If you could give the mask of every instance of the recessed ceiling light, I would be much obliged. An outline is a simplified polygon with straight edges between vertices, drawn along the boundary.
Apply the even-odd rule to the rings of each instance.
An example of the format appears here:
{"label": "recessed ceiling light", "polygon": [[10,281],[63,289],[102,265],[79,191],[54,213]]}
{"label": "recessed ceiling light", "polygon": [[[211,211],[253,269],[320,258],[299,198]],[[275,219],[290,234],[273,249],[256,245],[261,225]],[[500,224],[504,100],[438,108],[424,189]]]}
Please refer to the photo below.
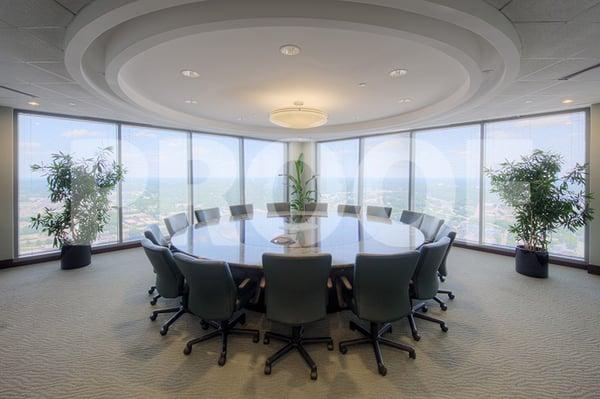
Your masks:
{"label": "recessed ceiling light", "polygon": [[73,102],[69,102],[68,105],[70,106],[74,106],[77,105]]}
{"label": "recessed ceiling light", "polygon": [[186,99],[184,102],[187,104],[197,104],[197,101],[193,99]]}
{"label": "recessed ceiling light", "polygon": [[30,100],[32,101],[29,101],[26,103],[32,106],[39,106],[40,104],[40,103],[34,100]]}
{"label": "recessed ceiling light", "polygon": [[184,76],[190,78],[197,78],[201,75],[198,72],[191,70],[184,69],[179,72]]}
{"label": "recessed ceiling light", "polygon": [[398,69],[394,69],[389,72],[389,76],[393,78],[404,76],[408,73],[408,70],[399,68]]}
{"label": "recessed ceiling light", "polygon": [[413,100],[410,98],[403,98],[398,100],[398,103],[409,103]]}
{"label": "recessed ceiling light", "polygon": [[526,104],[530,104],[533,103],[533,100],[526,100],[525,102]]}
{"label": "recessed ceiling light", "polygon": [[565,99],[561,102],[564,104],[569,104],[574,102],[574,100],[570,99]]}
{"label": "recessed ceiling light", "polygon": [[496,70],[494,69],[485,69],[481,71],[483,72],[482,73],[488,74],[493,72]]}
{"label": "recessed ceiling light", "polygon": [[287,44],[282,46],[281,46],[279,50],[280,50],[281,54],[288,56],[294,56],[299,54],[301,50],[299,46],[291,44]]}
{"label": "recessed ceiling light", "polygon": [[359,85],[357,86],[362,87],[366,87],[367,83],[365,82],[361,82],[357,84]]}

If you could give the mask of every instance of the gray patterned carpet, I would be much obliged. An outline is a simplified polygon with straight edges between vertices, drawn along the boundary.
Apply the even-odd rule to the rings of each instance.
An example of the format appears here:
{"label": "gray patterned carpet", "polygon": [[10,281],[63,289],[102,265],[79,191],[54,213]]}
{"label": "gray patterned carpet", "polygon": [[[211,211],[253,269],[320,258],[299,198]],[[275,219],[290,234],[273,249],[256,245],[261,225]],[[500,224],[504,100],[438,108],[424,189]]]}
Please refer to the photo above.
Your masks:
{"label": "gray patterned carpet", "polygon": [[[181,353],[187,339],[203,334],[196,319],[186,314],[164,338],[157,333],[164,316],[154,323],[147,320],[151,309],[146,291],[153,277],[150,266],[139,249],[95,256],[93,266],[73,271],[60,271],[56,262],[0,271],[0,398],[78,398],[175,397],[346,398],[351,397],[400,398],[600,398],[600,278],[575,269],[553,266],[548,281],[526,278],[515,273],[510,258],[454,249],[449,263],[450,277],[445,285],[455,290],[457,296],[446,313],[433,306],[431,313],[446,319],[450,329],[446,335],[436,325],[417,319],[422,337],[420,342],[412,341],[406,321],[395,323],[392,338],[414,345],[418,351],[416,361],[404,354],[385,347],[383,355],[388,368],[387,377],[378,376],[372,350],[367,346],[351,348],[345,356],[322,347],[311,347],[310,351],[319,367],[319,380],[313,383],[301,358],[294,353],[275,366],[271,377],[263,374],[264,359],[277,348],[277,343],[266,346],[243,337],[231,338],[227,365],[222,368],[217,365],[218,341],[212,341],[197,346],[188,358]],[[329,331],[336,341],[356,337],[346,326],[352,315],[345,313],[334,315],[308,329],[306,334],[322,334]],[[248,325],[264,329],[270,325],[260,314],[250,313]]]}

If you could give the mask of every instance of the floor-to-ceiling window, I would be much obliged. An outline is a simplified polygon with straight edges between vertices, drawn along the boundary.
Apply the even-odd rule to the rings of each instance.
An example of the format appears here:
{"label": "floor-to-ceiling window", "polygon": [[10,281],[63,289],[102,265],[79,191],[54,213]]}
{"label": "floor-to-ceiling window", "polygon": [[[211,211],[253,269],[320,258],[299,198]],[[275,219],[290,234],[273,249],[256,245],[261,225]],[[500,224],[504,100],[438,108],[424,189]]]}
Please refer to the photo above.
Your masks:
{"label": "floor-to-ceiling window", "polygon": [[[497,168],[500,163],[506,160],[517,161],[523,155],[529,154],[535,149],[554,152],[562,156],[564,163],[563,171],[570,169],[577,163],[583,164],[586,160],[586,112],[575,112],[549,115],[488,123],[484,124],[485,132],[485,168]],[[515,242],[507,229],[513,220],[511,210],[499,201],[497,195],[489,193],[489,181],[485,179],[484,228],[483,243],[490,244],[514,246]],[[585,253],[584,228],[574,232],[562,230],[553,235],[549,251],[557,254],[576,257],[583,257]]]}
{"label": "floor-to-ceiling window", "polygon": [[193,149],[192,155],[193,169],[193,196],[195,209],[201,209],[219,207],[223,213],[228,213],[230,205],[240,204],[241,200],[240,189],[240,138],[207,134],[193,133],[192,137]]}
{"label": "floor-to-ceiling window", "polygon": [[[17,244],[18,252],[20,256],[28,255],[53,250],[51,237],[30,227],[30,218],[43,211],[45,207],[54,208],[47,197],[49,193],[45,177],[36,172],[31,172],[31,165],[50,162],[52,153],[62,152],[71,154],[77,159],[93,157],[102,148],[110,147],[112,151],[111,158],[116,159],[117,133],[117,124],[49,116],[38,114],[27,114],[19,113],[18,118],[18,141],[17,145],[18,159],[18,211]],[[118,214],[115,195],[111,198],[114,206],[109,222],[99,237],[96,243],[109,243],[118,241]]]}
{"label": "floor-to-ceiling window", "polygon": [[479,204],[480,182],[480,124],[419,131],[414,133],[414,209],[443,219],[457,231],[457,235],[461,240],[477,242],[479,238]]}
{"label": "floor-to-ceiling window", "polygon": [[269,142],[261,140],[244,139],[243,148],[244,146],[245,184],[245,203],[253,204],[255,210],[261,210],[266,211],[266,204],[272,202],[279,202],[286,201],[286,181],[282,175],[286,170],[287,156],[286,158],[287,146],[285,143],[277,142]]}
{"label": "floor-to-ceiling window", "polygon": [[123,225],[123,240],[137,239],[141,237],[146,226],[151,223],[155,223],[164,228],[163,218],[171,214],[179,212],[189,212],[189,202],[188,163],[187,159],[188,149],[188,135],[184,132],[143,127],[131,125],[123,125],[121,133],[122,141],[122,163],[126,171],[125,178],[122,184]]}
{"label": "floor-to-ceiling window", "polygon": [[409,209],[410,154],[411,141],[409,132],[400,134],[376,136],[364,139],[363,175],[364,179],[363,190],[363,204],[368,205],[375,205],[392,207],[393,214],[399,214],[404,209]]}
{"label": "floor-to-ceiling window", "polygon": [[334,205],[339,204],[357,204],[359,200],[358,196],[359,182],[359,139],[348,140],[334,141],[319,143],[317,151],[318,157],[317,161],[319,173],[318,182],[318,186],[319,202],[323,202]]}

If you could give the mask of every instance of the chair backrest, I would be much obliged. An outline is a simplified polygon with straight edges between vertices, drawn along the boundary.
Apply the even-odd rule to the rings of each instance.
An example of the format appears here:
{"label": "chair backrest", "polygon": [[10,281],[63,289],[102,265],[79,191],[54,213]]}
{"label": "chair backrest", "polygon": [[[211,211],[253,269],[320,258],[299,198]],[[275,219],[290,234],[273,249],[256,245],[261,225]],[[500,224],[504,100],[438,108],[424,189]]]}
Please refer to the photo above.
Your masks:
{"label": "chair backrest", "polygon": [[210,220],[220,219],[220,209],[217,207],[214,208],[202,209],[195,210],[195,214],[196,218],[199,223],[204,223]]}
{"label": "chair backrest", "polygon": [[430,242],[434,241],[440,228],[444,224],[444,220],[430,215],[424,214],[421,224],[419,227],[420,231],[423,233],[426,242]]}
{"label": "chair backrest", "polygon": [[390,218],[392,212],[392,208],[390,207],[376,206],[369,206],[371,205],[367,206],[367,215],[372,216],[388,218]]}
{"label": "chair backrest", "polygon": [[278,202],[274,203],[267,203],[267,211],[270,212],[289,212],[290,210],[290,204],[286,202]]}
{"label": "chair backrest", "polygon": [[200,317],[207,320],[228,320],[236,309],[237,293],[237,288],[234,281],[228,263],[221,261],[214,261],[202,260],[188,256],[182,253],[176,253],[174,256],[177,265],[185,277],[188,287],[188,308],[191,312]]}
{"label": "chair backrest", "polygon": [[141,240],[142,246],[156,274],[156,288],[159,294],[166,298],[175,298],[183,294],[184,279],[182,274],[175,263],[173,256],[170,250],[166,247],[154,244],[149,239],[145,238]]}
{"label": "chair backrest", "polygon": [[312,203],[305,204],[305,211],[308,212],[327,212],[328,208],[328,204],[326,203],[310,202]]}
{"label": "chair backrest", "polygon": [[450,238],[444,237],[438,241],[433,243],[423,245],[420,249],[420,254],[416,269],[413,275],[413,296],[418,299],[426,300],[431,299],[436,295],[439,287],[438,270],[447,251],[450,244]]}
{"label": "chair backrest", "polygon": [[169,243],[160,230],[158,224],[149,224],[144,232],[145,238],[149,239],[153,244],[161,246],[168,247]]}
{"label": "chair backrest", "polygon": [[182,212],[180,213],[174,214],[167,217],[164,220],[166,226],[170,236],[172,237],[175,233],[189,226],[189,221],[186,213]]}
{"label": "chair backrest", "polygon": [[331,267],[332,257],[328,254],[321,254],[305,256],[289,256],[278,254],[264,253],[262,259],[266,287],[265,296],[267,318],[271,320],[289,325],[296,326],[319,320],[325,317],[328,297],[327,288],[327,281]]}
{"label": "chair backrest", "polygon": [[447,272],[446,261],[451,248],[456,237],[456,233],[448,224],[444,224],[440,229],[437,234],[435,240],[436,242],[440,240],[445,237],[447,237],[450,239],[450,243],[439,268],[438,273],[443,276],[447,276]]}
{"label": "chair backrest", "polygon": [[420,225],[423,217],[423,213],[407,210],[403,210],[400,219],[401,222],[418,228]]}
{"label": "chair backrest", "polygon": [[355,205],[341,204],[339,205],[338,206],[338,213],[347,214],[359,215],[361,211],[361,206],[359,205]]}
{"label": "chair backrest", "polygon": [[357,315],[362,319],[374,322],[391,322],[406,316],[411,313],[411,307],[409,291],[410,281],[416,268],[419,257],[419,251],[412,251],[404,253],[385,255],[357,254],[354,271],[353,291]]}
{"label": "chair backrest", "polygon": [[253,205],[251,204],[244,204],[240,205],[236,205],[230,206],[230,212],[232,216],[242,216],[246,215],[253,214]]}

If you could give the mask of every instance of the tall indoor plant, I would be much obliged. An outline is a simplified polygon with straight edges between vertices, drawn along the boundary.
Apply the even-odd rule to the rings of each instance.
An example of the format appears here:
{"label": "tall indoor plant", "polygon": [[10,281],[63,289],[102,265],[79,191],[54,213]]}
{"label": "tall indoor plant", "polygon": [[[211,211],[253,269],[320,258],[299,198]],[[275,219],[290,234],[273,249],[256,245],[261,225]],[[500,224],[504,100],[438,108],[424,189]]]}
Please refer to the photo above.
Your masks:
{"label": "tall indoor plant", "polygon": [[522,156],[520,161],[507,161],[501,164],[497,170],[487,170],[491,185],[491,191],[498,194],[502,202],[514,209],[515,222],[508,228],[520,244],[516,249],[516,269],[519,273],[536,277],[548,277],[548,247],[553,233],[562,228],[574,231],[592,220],[593,210],[588,205],[593,196],[585,191],[585,184],[587,165],[576,164],[574,168],[563,175],[559,175],[564,162],[560,155],[535,149],[530,155]]}
{"label": "tall indoor plant", "polygon": [[51,155],[51,162],[31,165],[32,171],[41,173],[46,179],[50,193],[49,197],[55,208],[45,207],[42,212],[31,218],[31,226],[44,232],[54,237],[53,246],[61,248],[61,268],[68,269],[85,266],[91,263],[91,244],[103,230],[109,219],[111,206],[109,197],[116,186],[123,179],[124,169],[114,161],[109,161],[109,156],[112,152],[112,147],[100,149],[95,157],[77,160],[72,155],[59,152]]}
{"label": "tall indoor plant", "polygon": [[315,202],[315,190],[311,189],[311,184],[314,184],[317,176],[313,174],[309,178],[305,179],[304,172],[305,174],[305,165],[303,152],[301,153],[297,159],[293,163],[293,171],[294,172],[282,175],[287,178],[290,190],[290,209],[294,211],[304,211],[307,204]]}

